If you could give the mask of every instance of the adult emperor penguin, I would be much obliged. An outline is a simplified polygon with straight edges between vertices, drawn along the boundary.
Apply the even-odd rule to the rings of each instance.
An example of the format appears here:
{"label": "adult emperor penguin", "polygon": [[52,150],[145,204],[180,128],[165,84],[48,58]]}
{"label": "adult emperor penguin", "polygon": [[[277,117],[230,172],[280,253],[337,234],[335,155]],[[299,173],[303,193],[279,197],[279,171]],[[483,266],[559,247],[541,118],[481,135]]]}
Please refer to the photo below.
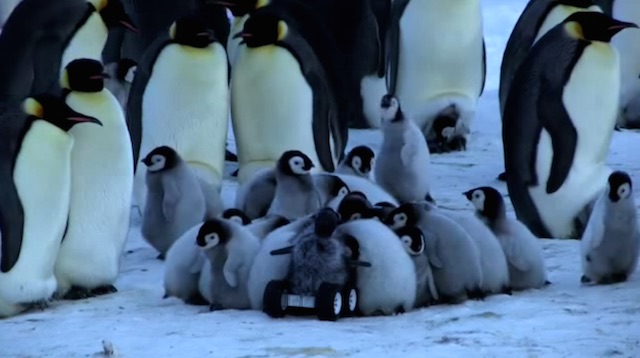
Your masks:
{"label": "adult emperor penguin", "polygon": [[70,130],[75,139],[72,155],[71,179],[73,184],[69,214],[69,223],[56,261],[55,272],[58,283],[57,293],[61,297],[76,299],[101,294],[116,292],[114,285],[119,273],[120,260],[129,229],[133,176],[131,144],[122,109],[115,97],[104,86],[104,67],[99,61],[91,59],[78,59],[69,63],[61,77],[61,87],[68,92],[64,100],[73,110],[98,118],[102,123],[102,127],[90,126],[79,126]]}
{"label": "adult emperor penguin", "polygon": [[517,216],[537,237],[576,238],[580,237],[585,224],[579,216],[588,216],[592,202],[603,188],[611,171],[605,164],[615,124],[619,101],[620,75],[618,52],[609,42],[613,36],[623,29],[638,26],[632,23],[619,21],[599,12],[577,12],[545,34],[534,47],[516,73],[505,107],[502,133],[508,190]]}
{"label": "adult emperor penguin", "polygon": [[[76,124],[86,122],[100,123],[97,119],[75,112],[59,97],[47,95],[38,95],[24,100],[22,112],[18,102],[3,103],[0,108],[2,158],[0,176],[3,200],[0,205],[0,229],[2,233],[0,260],[0,317],[18,314],[34,302],[44,303],[54,294],[57,284],[54,274],[54,265],[67,222],[71,190],[71,153],[74,141],[68,131]],[[26,124],[23,118],[27,117]]]}
{"label": "adult emperor penguin", "polygon": [[581,11],[601,11],[600,7],[595,4],[593,0],[531,0],[526,6],[515,25],[508,40],[503,56],[500,71],[499,99],[500,101],[500,113],[504,113],[504,107],[508,93],[517,70],[527,56],[532,46],[545,34],[552,28],[561,22],[573,13]]}
{"label": "adult emperor penguin", "polygon": [[[443,1],[439,0],[395,0],[393,5],[389,29],[389,57],[388,92],[400,99],[409,117],[413,118],[422,130],[434,150],[459,150],[464,149],[476,109],[478,99],[483,91],[486,74],[486,58],[483,37],[483,27],[480,0]],[[435,145],[436,135],[432,129],[436,122],[448,121],[452,114],[457,119],[446,146]]]}
{"label": "adult emperor penguin", "polygon": [[[156,40],[137,67],[127,106],[127,117],[133,143],[134,165],[140,166],[138,153],[147,153],[156,147],[164,145],[174,148],[188,165],[197,171],[198,176],[219,190],[222,182],[229,117],[228,63],[225,51],[199,15],[184,16],[173,24],[166,35]],[[134,192],[138,206],[145,202],[144,170],[136,170]]]}
{"label": "adult emperor penguin", "polygon": [[14,8],[18,5],[21,0],[6,0],[0,3],[0,28],[2,28],[4,24],[9,17],[13,11]]}
{"label": "adult emperor penguin", "polygon": [[625,282],[629,275],[635,271],[640,253],[640,234],[631,178],[626,172],[616,171],[609,176],[607,187],[597,200],[581,243],[581,258],[583,273],[582,282],[599,284]]}
{"label": "adult emperor penguin", "polygon": [[265,11],[259,14],[255,13],[246,21],[243,31],[233,36],[243,38],[243,45],[239,47],[236,62],[232,68],[231,89],[231,105],[233,126],[237,141],[239,165],[238,180],[242,183],[253,175],[259,168],[273,165],[284,151],[296,149],[305,153],[324,170],[332,172],[343,157],[348,135],[346,122],[339,120],[336,99],[322,67],[309,44],[288,23],[272,12]]}

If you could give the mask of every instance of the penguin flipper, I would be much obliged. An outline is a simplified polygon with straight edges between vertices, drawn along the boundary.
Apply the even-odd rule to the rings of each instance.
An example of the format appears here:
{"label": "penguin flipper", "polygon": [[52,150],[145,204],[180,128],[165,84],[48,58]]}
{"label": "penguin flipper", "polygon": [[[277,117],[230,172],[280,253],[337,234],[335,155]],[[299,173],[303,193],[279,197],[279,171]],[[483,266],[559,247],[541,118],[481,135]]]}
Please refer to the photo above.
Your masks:
{"label": "penguin flipper", "polygon": [[171,221],[174,217],[176,206],[179,201],[181,194],[179,189],[175,182],[170,178],[165,175],[162,179],[164,192],[162,204],[162,211],[163,215],[167,220]]}
{"label": "penguin flipper", "polygon": [[562,92],[553,89],[559,88],[551,85],[547,82],[543,81],[541,87],[540,95],[537,108],[542,126],[546,129],[550,137],[553,150],[553,156],[549,175],[546,185],[546,193],[551,194],[559,190],[568,176],[574,159],[577,142],[577,131],[573,124],[569,114],[567,112],[562,101]]}
{"label": "penguin flipper", "polygon": [[482,79],[481,88],[478,96],[480,97],[484,92],[484,91],[486,84],[487,71],[486,60],[486,43],[483,36],[482,43]]}
{"label": "penguin flipper", "polygon": [[23,208],[18,195],[17,190],[12,180],[12,174],[9,161],[0,168],[0,181],[2,189],[1,197],[2,199],[2,205],[0,205],[0,241],[1,245],[0,258],[0,272],[5,273],[9,272],[18,261],[21,251],[23,238],[24,216]]}
{"label": "penguin flipper", "polygon": [[242,266],[243,262],[242,257],[232,250],[229,250],[227,259],[223,268],[223,274],[225,279],[229,286],[233,288],[238,287],[239,282],[238,275],[238,269]]}
{"label": "penguin flipper", "polygon": [[400,20],[410,0],[394,0],[392,3],[388,27],[386,43],[386,49],[387,57],[386,61],[387,65],[387,92],[390,94],[395,95],[396,88],[399,62],[400,42]]}
{"label": "penguin flipper", "polygon": [[369,3],[372,11],[375,18],[377,34],[378,52],[378,63],[377,76],[382,79],[385,76],[386,68],[386,42],[387,32],[389,25],[392,4],[392,0],[370,0]]}

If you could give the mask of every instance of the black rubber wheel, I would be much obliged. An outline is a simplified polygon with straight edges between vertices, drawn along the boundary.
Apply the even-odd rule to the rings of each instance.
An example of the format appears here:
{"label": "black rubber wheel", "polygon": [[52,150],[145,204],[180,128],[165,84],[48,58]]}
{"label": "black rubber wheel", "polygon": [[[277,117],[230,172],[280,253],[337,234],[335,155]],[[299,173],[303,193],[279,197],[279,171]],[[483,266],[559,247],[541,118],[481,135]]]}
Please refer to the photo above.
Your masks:
{"label": "black rubber wheel", "polygon": [[339,285],[327,283],[322,283],[315,298],[315,309],[319,320],[324,321],[335,321],[339,318],[343,308],[343,298],[342,287]]}
{"label": "black rubber wheel", "polygon": [[358,298],[358,292],[355,286],[347,285],[342,290],[342,303],[343,301],[342,307],[341,316],[354,316],[357,310]]}
{"label": "black rubber wheel", "polygon": [[288,285],[286,281],[278,280],[273,280],[268,283],[265,289],[263,297],[263,312],[273,318],[281,318],[285,316],[287,307],[287,289]]}

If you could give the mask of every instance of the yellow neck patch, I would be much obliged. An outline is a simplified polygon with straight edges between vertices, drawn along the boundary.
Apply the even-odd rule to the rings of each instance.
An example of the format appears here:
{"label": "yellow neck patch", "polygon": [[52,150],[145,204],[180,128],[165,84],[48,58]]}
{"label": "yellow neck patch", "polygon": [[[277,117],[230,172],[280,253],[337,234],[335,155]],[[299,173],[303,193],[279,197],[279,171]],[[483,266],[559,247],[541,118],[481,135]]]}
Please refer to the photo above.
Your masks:
{"label": "yellow neck patch", "polygon": [[44,118],[44,109],[42,105],[35,99],[30,97],[25,100],[24,101],[22,106],[23,110],[26,114],[34,116],[38,118]]}
{"label": "yellow neck patch", "polygon": [[564,25],[565,30],[569,36],[578,40],[587,40],[584,36],[583,28],[582,27],[579,23],[572,21],[573,22],[569,22]]}
{"label": "yellow neck patch", "polygon": [[271,1],[269,0],[258,0],[256,3],[256,9],[264,7],[270,4]]}
{"label": "yellow neck patch", "polygon": [[281,19],[278,23],[278,41],[282,41],[287,35],[289,30],[288,25],[282,20]]}
{"label": "yellow neck patch", "polygon": [[64,69],[60,77],[60,86],[64,89],[71,89],[70,86],[69,82],[68,73],[67,69]]}
{"label": "yellow neck patch", "polygon": [[169,30],[169,35],[172,40],[175,39],[176,34],[177,24],[175,21],[170,27]]}
{"label": "yellow neck patch", "polygon": [[108,4],[108,0],[88,0],[89,4],[90,2],[98,12],[105,8],[107,5]]}

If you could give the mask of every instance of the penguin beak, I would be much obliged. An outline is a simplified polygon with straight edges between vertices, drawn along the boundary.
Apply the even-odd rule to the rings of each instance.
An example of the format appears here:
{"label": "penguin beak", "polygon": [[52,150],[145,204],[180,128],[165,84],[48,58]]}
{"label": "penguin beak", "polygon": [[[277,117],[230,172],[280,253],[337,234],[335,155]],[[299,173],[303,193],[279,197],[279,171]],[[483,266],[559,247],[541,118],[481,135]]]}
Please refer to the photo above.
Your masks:
{"label": "penguin beak", "polygon": [[110,75],[106,73],[103,73],[101,74],[89,77],[89,79],[93,80],[104,79],[108,79],[112,77]]}
{"label": "penguin beak", "polygon": [[236,33],[233,37],[233,39],[241,38],[244,40],[240,41],[240,44],[244,44],[246,39],[252,37],[253,35],[254,34],[243,32],[238,32],[240,33]]}
{"label": "penguin beak", "polygon": [[122,13],[119,19],[118,18],[118,23],[127,29],[137,34],[139,33],[139,29],[134,24],[130,17],[125,13]]}
{"label": "penguin beak", "polygon": [[[152,163],[150,158],[148,157],[145,158],[140,161],[147,166],[150,166]],[[197,245],[198,245],[197,241],[196,244]]]}
{"label": "penguin beak", "polygon": [[631,22],[627,22],[619,21],[616,20],[613,25],[611,25],[608,29],[608,30],[617,32],[622,30],[626,28],[638,28],[637,24]]}
{"label": "penguin beak", "polygon": [[219,0],[208,0],[207,3],[208,4],[213,4],[220,5],[226,7],[234,7],[238,4],[230,2]]}
{"label": "penguin beak", "polygon": [[78,123],[94,123],[100,126],[103,126],[102,122],[95,118],[75,112],[76,113],[74,113],[67,117],[67,120]]}
{"label": "penguin beak", "polygon": [[467,192],[463,192],[462,195],[463,195],[469,200],[471,200],[472,195],[471,191],[465,191]]}
{"label": "penguin beak", "polygon": [[215,39],[212,33],[207,31],[202,31],[204,32],[200,32],[195,35],[197,37],[205,39],[212,42],[216,40]]}

